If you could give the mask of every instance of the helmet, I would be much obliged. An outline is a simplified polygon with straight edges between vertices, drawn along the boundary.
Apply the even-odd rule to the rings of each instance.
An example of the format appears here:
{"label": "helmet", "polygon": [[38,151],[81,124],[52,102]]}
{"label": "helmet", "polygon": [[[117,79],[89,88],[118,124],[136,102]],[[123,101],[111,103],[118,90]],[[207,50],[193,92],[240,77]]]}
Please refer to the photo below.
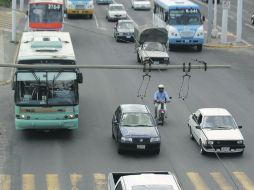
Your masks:
{"label": "helmet", "polygon": [[158,87],[160,89],[164,89],[164,85],[163,84],[159,84]]}

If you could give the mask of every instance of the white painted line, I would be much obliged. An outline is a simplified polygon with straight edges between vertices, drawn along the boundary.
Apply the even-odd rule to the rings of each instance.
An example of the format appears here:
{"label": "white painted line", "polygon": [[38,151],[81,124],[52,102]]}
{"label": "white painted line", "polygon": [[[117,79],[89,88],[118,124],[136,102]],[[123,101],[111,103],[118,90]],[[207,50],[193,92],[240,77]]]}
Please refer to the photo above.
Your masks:
{"label": "white painted line", "polygon": [[254,26],[249,24],[245,23],[245,26],[247,26],[253,29],[254,29]]}
{"label": "white painted line", "polygon": [[94,13],[94,16],[97,28],[99,28],[99,27],[96,15]]}

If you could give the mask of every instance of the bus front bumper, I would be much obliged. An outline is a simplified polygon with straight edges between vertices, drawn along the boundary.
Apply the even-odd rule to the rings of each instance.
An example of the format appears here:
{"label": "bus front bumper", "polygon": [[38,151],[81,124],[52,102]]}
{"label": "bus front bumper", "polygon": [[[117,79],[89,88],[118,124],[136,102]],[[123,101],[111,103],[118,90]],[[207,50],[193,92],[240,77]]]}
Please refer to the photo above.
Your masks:
{"label": "bus front bumper", "polygon": [[202,45],[204,43],[204,39],[202,38],[196,38],[188,39],[184,39],[178,38],[180,39],[169,39],[169,44],[172,45],[185,45],[189,46]]}
{"label": "bus front bumper", "polygon": [[95,12],[94,11],[93,9],[82,10],[68,9],[66,11],[67,14],[72,15],[91,15]]}
{"label": "bus front bumper", "polygon": [[62,120],[31,120],[17,119],[16,117],[15,121],[15,125],[17,130],[34,129],[44,130],[49,129],[77,129],[78,127],[78,118],[74,119]]}

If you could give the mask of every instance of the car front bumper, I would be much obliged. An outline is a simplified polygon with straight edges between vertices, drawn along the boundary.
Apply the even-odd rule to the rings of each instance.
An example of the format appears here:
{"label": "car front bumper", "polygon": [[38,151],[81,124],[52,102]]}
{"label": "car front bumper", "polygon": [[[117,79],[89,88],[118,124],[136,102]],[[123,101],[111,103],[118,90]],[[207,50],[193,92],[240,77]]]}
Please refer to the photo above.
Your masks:
{"label": "car front bumper", "polygon": [[244,151],[245,145],[243,144],[239,145],[227,145],[219,146],[217,145],[212,147],[209,145],[203,145],[203,147],[206,152],[210,152],[210,153],[214,152],[219,153],[239,153]]}
{"label": "car front bumper", "polygon": [[94,11],[93,9],[81,10],[71,9],[67,9],[66,12],[68,15],[91,15],[95,12]]}
{"label": "car front bumper", "polygon": [[195,38],[189,39],[184,39],[178,38],[180,39],[169,39],[168,43],[171,45],[187,45],[191,46],[198,45],[202,45],[204,43],[204,39],[202,38],[197,38],[193,39]]}

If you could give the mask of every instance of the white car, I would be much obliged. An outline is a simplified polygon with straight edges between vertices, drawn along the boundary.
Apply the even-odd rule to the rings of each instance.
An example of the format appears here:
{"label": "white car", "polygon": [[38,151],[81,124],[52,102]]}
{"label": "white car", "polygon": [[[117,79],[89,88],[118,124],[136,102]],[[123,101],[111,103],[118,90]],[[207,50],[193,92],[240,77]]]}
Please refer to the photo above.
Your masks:
{"label": "white car", "polygon": [[139,9],[150,10],[151,8],[151,4],[149,0],[131,0],[132,7],[134,10]]}
{"label": "white car", "polygon": [[227,153],[238,153],[242,154],[245,148],[244,139],[239,129],[243,126],[238,126],[235,121],[233,117],[226,109],[222,108],[201,108],[194,113],[189,116],[188,126],[191,139],[195,139],[199,145],[201,154],[205,154],[206,152]]}
{"label": "white car", "polygon": [[124,4],[110,4],[108,8],[107,14],[106,15],[106,19],[109,21],[116,21],[120,19],[126,19],[127,17],[127,13],[123,5]]}
{"label": "white car", "polygon": [[170,62],[169,57],[166,46],[164,44],[157,42],[146,42],[142,44],[141,45],[137,51],[137,61],[143,63],[147,60],[151,60],[153,64],[167,64],[167,66]]}

